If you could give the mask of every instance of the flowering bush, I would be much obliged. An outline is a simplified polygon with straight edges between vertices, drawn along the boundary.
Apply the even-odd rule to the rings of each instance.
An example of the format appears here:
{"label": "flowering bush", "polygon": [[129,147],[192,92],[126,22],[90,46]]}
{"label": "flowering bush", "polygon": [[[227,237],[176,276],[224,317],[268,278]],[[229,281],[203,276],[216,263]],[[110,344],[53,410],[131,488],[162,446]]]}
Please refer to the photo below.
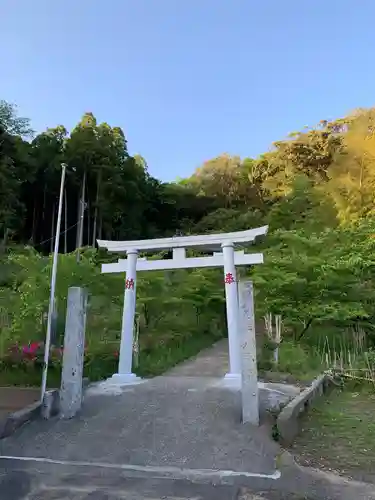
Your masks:
{"label": "flowering bush", "polygon": [[[0,358],[0,367],[1,383],[7,385],[38,386],[40,383],[41,372],[44,365],[44,352],[45,344],[42,342],[30,342],[25,345],[16,343],[9,348],[5,355]],[[84,356],[84,376],[94,381],[109,377],[116,372],[118,364],[118,352],[113,352],[111,348],[103,352],[90,349],[86,346]],[[48,382],[51,387],[58,387],[61,382],[61,372],[63,356],[63,347],[52,346],[50,350],[49,359],[49,369]]]}
{"label": "flowering bush", "polygon": [[[14,371],[18,369],[30,371],[39,371],[44,365],[44,356],[45,344],[42,342],[30,342],[26,345],[21,345],[17,342],[9,348],[5,356],[0,359],[0,367],[5,369],[10,368]],[[84,359],[85,372],[92,380],[104,378],[114,373],[117,367],[119,353],[107,351],[98,353],[89,351],[87,346],[85,346]],[[57,370],[61,370],[63,357],[63,347],[51,346],[49,357],[49,367]]]}
{"label": "flowering bush", "polygon": [[[28,344],[23,346],[17,343],[11,346],[6,354],[1,360],[3,365],[15,367],[19,366],[36,367],[44,366],[44,342],[31,342]],[[63,349],[54,346],[50,348],[49,365],[52,366],[57,367],[61,366],[63,354]]]}

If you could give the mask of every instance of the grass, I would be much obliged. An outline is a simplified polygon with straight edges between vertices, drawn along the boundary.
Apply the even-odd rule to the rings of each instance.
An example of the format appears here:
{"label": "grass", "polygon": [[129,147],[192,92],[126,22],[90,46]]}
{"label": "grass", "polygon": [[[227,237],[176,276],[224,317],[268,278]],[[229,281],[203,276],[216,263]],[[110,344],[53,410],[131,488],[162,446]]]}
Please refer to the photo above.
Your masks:
{"label": "grass", "polygon": [[[42,378],[42,370],[34,370],[26,371],[18,369],[12,370],[2,370],[0,373],[0,387],[36,387],[41,386]],[[55,371],[49,370],[48,377],[48,388],[56,388],[60,386],[60,373]]]}
{"label": "grass", "polygon": [[316,467],[348,476],[359,480],[375,482],[374,464],[375,460],[375,391],[373,386],[358,387],[351,385],[342,390],[337,389],[320,400],[315,408],[311,409],[302,419],[302,429],[292,448],[297,455],[299,464]]}
{"label": "grass", "polygon": [[258,362],[259,376],[270,382],[285,382],[293,384],[302,385],[308,384],[323,371],[327,368],[321,364],[321,360],[315,349],[309,346],[304,346],[286,338],[280,345],[279,350],[279,361],[277,366],[274,366],[270,360],[269,352],[265,351],[258,353]]}
{"label": "grass", "polygon": [[[216,341],[222,337],[207,332],[200,335],[192,335],[189,337],[173,337],[166,342],[153,347],[151,350],[142,350],[142,344],[139,357],[139,366],[134,370],[139,376],[146,377],[150,377],[159,375],[172,368],[179,363],[196,355],[203,349],[212,345]],[[84,376],[89,378],[91,382],[107,378],[117,371],[118,363],[118,359],[114,356],[113,352],[108,352],[108,346],[104,346],[100,350],[100,346],[96,346],[96,352],[91,354],[85,361]],[[32,387],[41,385],[42,372],[41,368],[28,369],[14,368],[10,369],[0,369],[0,386],[15,386]],[[60,387],[61,372],[57,367],[51,367],[48,372],[48,387]]]}
{"label": "grass", "polygon": [[[365,361],[368,350],[365,339],[366,335],[364,330],[351,328],[340,328],[333,324],[323,324],[311,327],[301,339],[295,340],[290,327],[286,329],[282,337],[282,341],[279,347],[279,361],[277,367],[272,363],[273,355],[272,347],[259,349],[258,358],[260,372],[267,380],[277,382],[281,381],[303,385],[307,384],[324,371],[333,367],[352,368],[367,368]],[[266,338],[265,334],[260,336],[259,344],[262,338]],[[261,331],[262,323],[257,329]]]}

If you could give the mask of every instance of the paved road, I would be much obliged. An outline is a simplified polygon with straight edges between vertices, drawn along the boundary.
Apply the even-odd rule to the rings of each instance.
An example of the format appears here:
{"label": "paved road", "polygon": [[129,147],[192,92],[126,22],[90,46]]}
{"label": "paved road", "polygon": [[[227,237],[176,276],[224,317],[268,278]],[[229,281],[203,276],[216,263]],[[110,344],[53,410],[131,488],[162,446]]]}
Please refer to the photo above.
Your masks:
{"label": "paved road", "polygon": [[375,500],[375,486],[352,483],[296,468],[284,466],[280,480],[274,480],[240,477],[194,477],[190,478],[174,477],[174,473],[156,474],[154,470],[133,471],[92,465],[62,464],[39,462],[28,462],[0,459],[0,498],[6,500]]}
{"label": "paved road", "polygon": [[[258,428],[241,424],[240,394],[214,387],[211,377],[219,375],[221,362],[216,350],[202,354],[204,361],[196,365],[195,377],[188,376],[195,372],[192,363],[182,365],[182,374],[177,370],[167,376],[159,377],[145,383],[105,394],[89,390],[80,415],[70,420],[35,421],[21,429],[13,436],[0,441],[0,500],[209,500],[375,500],[375,487],[347,482],[299,467],[286,455],[275,464],[282,450],[270,437],[269,430],[265,424]],[[277,479],[277,467],[282,475]]]}
{"label": "paved road", "polygon": [[0,467],[5,474],[0,476],[0,498],[6,500],[162,500],[233,500],[238,498],[238,487],[227,485],[196,484],[186,480],[163,479],[151,477],[126,477],[119,471],[98,470],[94,468],[86,468],[83,472],[77,471],[75,467],[62,467],[28,466],[15,464],[10,461],[6,466]]}
{"label": "paved road", "polygon": [[241,408],[240,395],[236,392],[210,387],[209,379],[205,379],[207,386],[201,379],[168,377],[159,377],[148,382],[126,388],[122,393],[108,395],[94,394],[87,397],[80,415],[70,420],[35,421],[23,428],[13,436],[0,442],[0,454],[10,456],[45,457],[57,460],[85,461],[115,464],[136,464],[140,466],[168,466],[195,469],[215,469],[266,474],[273,474],[275,470],[275,458],[279,448],[270,437],[268,428],[257,428],[241,424]]}

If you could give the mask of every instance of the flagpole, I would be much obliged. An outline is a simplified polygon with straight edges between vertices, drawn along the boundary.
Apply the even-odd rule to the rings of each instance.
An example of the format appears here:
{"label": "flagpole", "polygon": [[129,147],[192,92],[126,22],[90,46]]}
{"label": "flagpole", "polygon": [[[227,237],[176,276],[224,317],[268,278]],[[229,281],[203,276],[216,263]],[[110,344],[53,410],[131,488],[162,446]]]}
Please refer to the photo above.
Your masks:
{"label": "flagpole", "polygon": [[50,296],[48,313],[47,326],[44,355],[44,360],[41,393],[41,402],[43,403],[46,390],[50,348],[51,340],[51,335],[52,317],[54,305],[56,283],[56,279],[58,255],[60,236],[61,219],[62,211],[64,187],[66,168],[66,164],[61,164],[62,168],[60,190],[57,222],[56,229],[55,242],[51,277]]}

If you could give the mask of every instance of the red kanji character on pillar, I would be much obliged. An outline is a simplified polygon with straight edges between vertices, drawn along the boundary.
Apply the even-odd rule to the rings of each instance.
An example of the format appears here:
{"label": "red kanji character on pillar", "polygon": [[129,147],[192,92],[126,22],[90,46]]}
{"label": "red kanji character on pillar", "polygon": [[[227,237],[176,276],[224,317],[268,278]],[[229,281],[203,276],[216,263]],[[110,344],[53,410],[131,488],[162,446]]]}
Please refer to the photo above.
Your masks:
{"label": "red kanji character on pillar", "polygon": [[132,279],[126,279],[125,286],[126,289],[134,289],[134,279],[130,278]]}
{"label": "red kanji character on pillar", "polygon": [[224,281],[224,283],[228,283],[229,284],[234,283],[235,280],[234,279],[233,275],[230,273],[226,273]]}

